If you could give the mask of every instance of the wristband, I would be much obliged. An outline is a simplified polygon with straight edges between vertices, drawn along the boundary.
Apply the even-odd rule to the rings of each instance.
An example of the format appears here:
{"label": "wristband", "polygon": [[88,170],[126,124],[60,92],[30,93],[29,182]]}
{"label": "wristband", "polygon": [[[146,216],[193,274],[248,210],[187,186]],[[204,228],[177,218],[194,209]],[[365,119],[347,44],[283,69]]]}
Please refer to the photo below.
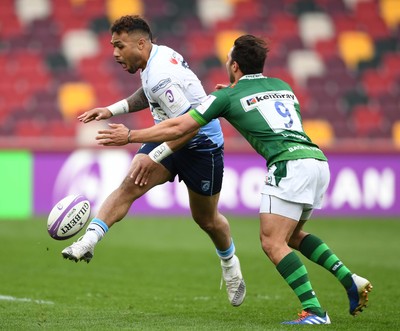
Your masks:
{"label": "wristband", "polygon": [[117,102],[107,107],[105,107],[109,109],[113,116],[121,114],[128,113],[129,111],[129,105],[126,99],[124,99],[122,100]]}
{"label": "wristband", "polygon": [[155,148],[151,151],[150,151],[148,155],[154,162],[159,163],[164,159],[173,153],[173,152],[170,148],[166,142],[164,142]]}
{"label": "wristband", "polygon": [[131,129],[129,129],[128,132],[127,139],[128,143],[131,143],[131,139],[130,141],[131,138],[130,136],[131,132]]}

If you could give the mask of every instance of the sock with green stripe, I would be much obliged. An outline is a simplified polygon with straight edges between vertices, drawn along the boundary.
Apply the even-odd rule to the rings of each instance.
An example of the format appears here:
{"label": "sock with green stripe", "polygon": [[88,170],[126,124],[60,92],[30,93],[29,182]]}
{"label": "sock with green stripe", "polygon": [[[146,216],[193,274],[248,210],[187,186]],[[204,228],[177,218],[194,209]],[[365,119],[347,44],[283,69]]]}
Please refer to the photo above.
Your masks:
{"label": "sock with green stripe", "polygon": [[321,239],[315,236],[316,235],[308,234],[302,241],[299,247],[299,251],[306,257],[313,262],[323,267],[327,270],[331,272],[341,283],[346,289],[350,288],[353,283],[352,277],[352,273]]}
{"label": "sock with green stripe", "polygon": [[293,251],[287,255],[277,264],[276,268],[277,270],[285,280],[295,293],[301,303],[303,310],[305,310],[321,317],[325,317],[325,312],[322,308],[317,298],[309,280],[308,273],[306,268],[297,255]]}

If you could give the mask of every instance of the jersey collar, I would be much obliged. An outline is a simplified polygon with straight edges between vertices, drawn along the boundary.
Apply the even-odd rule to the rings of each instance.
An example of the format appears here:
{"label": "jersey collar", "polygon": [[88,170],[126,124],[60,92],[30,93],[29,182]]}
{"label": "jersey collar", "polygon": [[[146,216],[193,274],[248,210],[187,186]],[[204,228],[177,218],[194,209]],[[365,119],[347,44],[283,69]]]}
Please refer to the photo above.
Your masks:
{"label": "jersey collar", "polygon": [[245,79],[252,80],[250,79],[255,79],[264,78],[263,74],[262,73],[258,73],[256,74],[251,74],[242,76],[239,80]]}
{"label": "jersey collar", "polygon": [[152,44],[152,47],[149,58],[147,62],[146,67],[143,71],[145,71],[149,66],[151,62],[157,53],[158,51],[158,45],[154,44]]}

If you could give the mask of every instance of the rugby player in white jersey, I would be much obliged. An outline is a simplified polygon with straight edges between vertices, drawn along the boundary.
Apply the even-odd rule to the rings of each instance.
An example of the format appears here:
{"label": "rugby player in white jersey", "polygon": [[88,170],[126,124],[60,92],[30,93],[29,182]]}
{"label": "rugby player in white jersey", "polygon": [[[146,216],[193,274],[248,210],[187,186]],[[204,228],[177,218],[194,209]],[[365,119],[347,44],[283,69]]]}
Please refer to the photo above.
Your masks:
{"label": "rugby player in white jersey", "polygon": [[[245,298],[246,289],[227,219],[217,210],[223,175],[223,137],[219,121],[215,119],[195,132],[189,134],[190,140],[186,137],[171,143],[171,147],[180,150],[164,159],[159,165],[156,173],[146,186],[137,186],[129,176],[138,161],[148,155],[155,159],[158,155],[156,148],[159,144],[151,143],[143,144],[133,159],[129,172],[119,187],[107,197],[96,216],[89,224],[84,235],[78,241],[67,247],[62,252],[63,257],[72,260],[89,262],[94,254],[94,247],[103,237],[111,226],[125,217],[133,202],[155,186],[173,180],[177,175],[187,186],[192,217],[196,222],[209,236],[215,245],[217,254],[220,258],[223,278],[226,284],[229,302],[234,306],[239,306]],[[153,44],[151,29],[146,21],[138,16],[122,16],[111,26],[113,53],[115,59],[125,71],[133,74],[140,70],[142,87],[131,96],[108,107],[89,110],[78,117],[84,124],[94,120],[104,120],[116,115],[139,111],[149,107],[156,124],[168,119],[177,117],[196,107],[207,98],[206,94],[198,78],[189,68],[182,56],[169,47]],[[130,142],[128,133],[121,144]],[[111,124],[112,129],[115,125]]]}
{"label": "rugby player in white jersey", "polygon": [[[303,130],[299,103],[290,86],[279,78],[267,77],[262,74],[268,49],[264,40],[251,35],[244,35],[235,40],[234,45],[228,55],[226,65],[231,84],[212,93],[204,103],[179,118],[171,119],[150,128],[131,131],[131,142],[154,141],[169,141],[155,148],[159,151],[157,161],[159,162],[173,139],[179,138],[219,117],[223,117],[235,127],[267,162],[268,172],[262,192],[260,211],[260,235],[262,249],[301,303],[302,311],[297,319],[282,322],[286,324],[331,324],[330,317],[319,301],[310,281],[307,269],[294,250],[330,272],[345,289],[349,302],[349,314],[358,315],[367,304],[369,291],[373,288],[370,281],[351,272],[321,238],[304,230],[304,226],[310,218],[313,210],[321,208],[323,196],[328,186],[330,175],[327,159],[322,151],[311,140]],[[157,164],[145,156],[132,174],[137,183],[144,185],[153,175],[152,170]],[[126,136],[128,129],[122,125],[99,133],[98,138],[102,145],[114,145],[120,138]]]}

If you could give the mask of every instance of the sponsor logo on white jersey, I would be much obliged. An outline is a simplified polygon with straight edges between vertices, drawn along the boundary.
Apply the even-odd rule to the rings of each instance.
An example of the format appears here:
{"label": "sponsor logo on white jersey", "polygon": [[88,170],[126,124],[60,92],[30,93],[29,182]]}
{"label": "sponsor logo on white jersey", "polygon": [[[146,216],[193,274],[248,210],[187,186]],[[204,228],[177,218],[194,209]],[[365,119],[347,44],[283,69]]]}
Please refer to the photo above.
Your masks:
{"label": "sponsor logo on white jersey", "polygon": [[152,93],[154,93],[161,89],[165,88],[168,84],[172,82],[171,78],[166,78],[168,79],[164,79],[158,82],[155,86],[151,88]]}

